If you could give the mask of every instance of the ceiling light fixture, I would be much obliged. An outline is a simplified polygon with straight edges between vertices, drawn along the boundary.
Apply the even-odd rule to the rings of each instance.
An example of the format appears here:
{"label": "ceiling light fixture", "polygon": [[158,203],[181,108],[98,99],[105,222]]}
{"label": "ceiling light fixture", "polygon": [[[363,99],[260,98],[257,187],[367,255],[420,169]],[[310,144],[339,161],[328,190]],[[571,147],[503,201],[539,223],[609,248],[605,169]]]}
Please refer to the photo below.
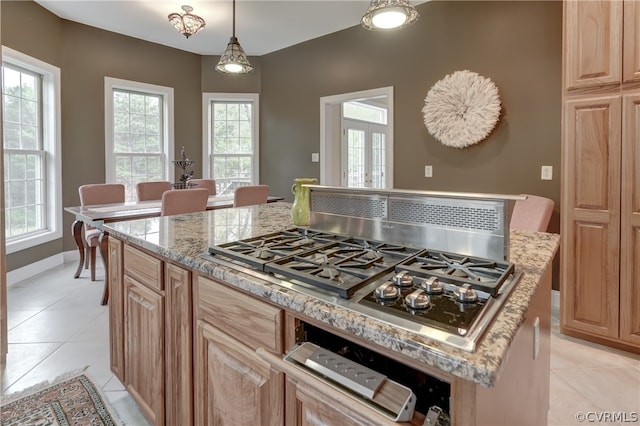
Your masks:
{"label": "ceiling light fixture", "polygon": [[368,30],[389,30],[407,26],[413,23],[418,19],[419,15],[416,9],[410,4],[409,0],[372,0],[361,21],[361,25]]}
{"label": "ceiling light fixture", "polygon": [[221,73],[242,74],[250,73],[253,69],[237,39],[235,33],[235,0],[233,0],[233,34],[215,69]]}
{"label": "ceiling light fixture", "polygon": [[182,34],[187,38],[204,28],[206,24],[204,19],[199,16],[189,13],[194,10],[191,6],[183,5],[182,9],[185,13],[181,15],[178,13],[171,13],[168,17],[169,22]]}

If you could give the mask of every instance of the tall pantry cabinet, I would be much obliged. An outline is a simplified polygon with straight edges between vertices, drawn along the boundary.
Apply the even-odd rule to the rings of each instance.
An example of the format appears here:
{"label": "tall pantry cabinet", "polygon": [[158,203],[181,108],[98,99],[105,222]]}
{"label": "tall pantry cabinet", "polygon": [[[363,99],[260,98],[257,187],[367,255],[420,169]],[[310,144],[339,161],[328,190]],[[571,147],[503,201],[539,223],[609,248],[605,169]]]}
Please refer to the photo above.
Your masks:
{"label": "tall pantry cabinet", "polygon": [[640,3],[636,0],[565,0],[563,34],[563,92],[561,262],[561,329],[563,333],[635,351],[640,351]]}

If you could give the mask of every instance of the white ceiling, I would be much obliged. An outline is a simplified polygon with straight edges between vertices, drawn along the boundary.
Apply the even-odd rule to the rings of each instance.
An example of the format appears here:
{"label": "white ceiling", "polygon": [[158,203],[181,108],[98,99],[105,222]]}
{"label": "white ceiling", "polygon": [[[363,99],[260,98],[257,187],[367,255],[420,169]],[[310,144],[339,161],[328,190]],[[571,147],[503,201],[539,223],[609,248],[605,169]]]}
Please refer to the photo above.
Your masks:
{"label": "white ceiling", "polygon": [[[65,19],[191,52],[203,55],[220,55],[224,50],[232,33],[232,4],[229,0],[34,0],[39,4],[58,16]],[[260,0],[236,0],[236,34],[247,55],[261,55],[350,27],[358,25],[369,4],[369,0],[288,0],[282,1]],[[192,13],[205,18],[206,28],[187,39],[169,24],[167,17],[172,12],[182,13],[181,7],[185,4],[194,7]],[[425,0],[411,2],[415,5]]]}

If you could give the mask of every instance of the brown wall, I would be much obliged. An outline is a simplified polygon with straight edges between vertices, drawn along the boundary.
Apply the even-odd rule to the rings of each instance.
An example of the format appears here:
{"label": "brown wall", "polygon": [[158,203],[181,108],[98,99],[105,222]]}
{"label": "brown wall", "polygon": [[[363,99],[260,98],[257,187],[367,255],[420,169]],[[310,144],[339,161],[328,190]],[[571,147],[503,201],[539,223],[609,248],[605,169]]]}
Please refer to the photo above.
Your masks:
{"label": "brown wall", "polygon": [[[298,176],[320,177],[319,163],[311,163],[311,152],[319,152],[319,97],[393,85],[395,94],[394,177],[395,188],[512,193],[533,193],[553,198],[559,206],[562,2],[471,2],[433,1],[417,6],[421,16],[417,23],[406,29],[392,33],[366,31],[358,26],[267,55],[262,57],[262,88],[261,177],[263,182],[272,186],[272,193],[289,196],[291,180]],[[493,134],[481,143],[465,149],[446,147],[430,136],[424,125],[421,111],[427,91],[445,75],[466,68],[493,80],[500,92],[504,115]],[[541,181],[540,178],[540,165],[554,165],[554,181]],[[424,178],[424,165],[433,165],[433,178]],[[555,231],[559,229],[556,210]]]}
{"label": "brown wall", "polygon": [[[562,2],[558,1],[524,2],[473,2],[433,1],[417,6],[422,16],[415,25],[397,32],[369,32],[358,26],[250,60],[256,71],[247,76],[224,76],[214,71],[218,56],[199,56],[60,19],[31,1],[2,1],[2,40],[5,45],[62,68],[63,206],[78,205],[77,187],[83,183],[104,182],[104,76],[175,87],[175,134],[176,154],[182,145],[196,162],[195,174],[201,171],[201,92],[239,92],[260,93],[260,154],[261,182],[272,186],[272,193],[289,197],[292,179],[299,176],[319,177],[318,163],[310,163],[311,152],[319,152],[319,97],[388,86],[395,87],[395,184],[396,188],[517,193],[526,192],[552,197],[559,205],[561,57]],[[420,111],[429,88],[448,73],[467,68],[493,80],[500,91],[504,114],[495,132],[482,143],[462,150],[444,147],[427,133]],[[64,214],[65,239],[8,256],[8,271],[76,246],[68,231],[72,217]],[[540,165],[554,165],[554,181],[540,181]],[[434,178],[423,177],[426,164],[434,165]],[[558,231],[557,207],[551,230]]]}
{"label": "brown wall", "polygon": [[[8,2],[2,1],[2,39],[4,45],[57,66],[61,68],[62,102],[62,206],[79,205],[78,186],[87,183],[105,182],[104,125],[104,76],[174,87],[175,125],[175,150],[177,155],[183,145],[191,158],[201,162],[201,56],[194,54],[60,19],[31,1]],[[8,269],[12,270],[63,251],[75,249],[75,244],[70,234],[72,217],[65,213],[63,217],[64,239],[8,255]]]}

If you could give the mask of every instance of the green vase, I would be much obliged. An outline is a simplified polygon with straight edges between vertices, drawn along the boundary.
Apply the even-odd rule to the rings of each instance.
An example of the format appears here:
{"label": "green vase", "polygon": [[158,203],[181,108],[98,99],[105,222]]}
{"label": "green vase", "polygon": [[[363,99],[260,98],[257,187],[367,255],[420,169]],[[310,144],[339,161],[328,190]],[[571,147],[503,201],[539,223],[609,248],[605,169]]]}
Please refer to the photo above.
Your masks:
{"label": "green vase", "polygon": [[305,226],[309,225],[310,217],[310,211],[309,188],[302,185],[310,185],[318,183],[316,178],[295,178],[292,187],[292,192],[295,196],[292,208],[292,219],[294,224],[300,226]]}

